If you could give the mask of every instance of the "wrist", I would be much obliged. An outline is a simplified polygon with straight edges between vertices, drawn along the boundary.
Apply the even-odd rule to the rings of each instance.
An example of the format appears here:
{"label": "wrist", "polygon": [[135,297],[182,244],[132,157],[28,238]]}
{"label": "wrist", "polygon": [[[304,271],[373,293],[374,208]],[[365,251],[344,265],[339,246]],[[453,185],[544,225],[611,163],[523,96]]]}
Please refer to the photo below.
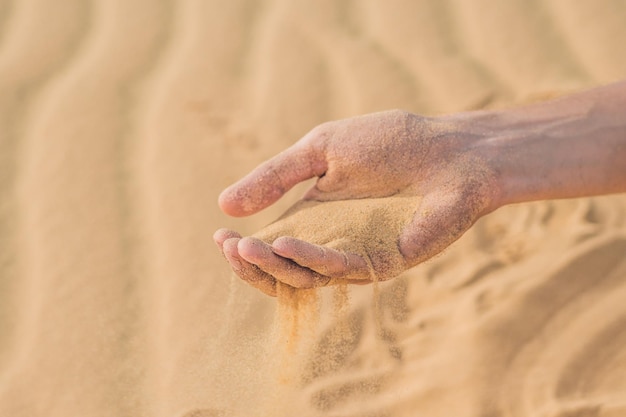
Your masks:
{"label": "wrist", "polygon": [[625,145],[626,133],[623,118],[617,117],[615,108],[607,106],[596,98],[574,96],[568,98],[512,110],[476,113],[472,120],[475,126],[481,133],[472,145],[472,149],[494,173],[495,183],[493,209],[509,204],[537,200],[580,197],[624,191]]}
{"label": "wrist", "polygon": [[530,159],[537,156],[532,150],[540,140],[537,127],[533,128],[530,122],[518,120],[512,121],[511,113],[498,111],[499,112],[481,112],[473,121],[480,131],[471,145],[471,152],[476,155],[493,175],[493,185],[490,212],[503,206],[527,200],[536,199],[533,195],[537,193],[535,175],[540,177],[545,174],[536,172],[529,176],[530,169],[527,165]]}

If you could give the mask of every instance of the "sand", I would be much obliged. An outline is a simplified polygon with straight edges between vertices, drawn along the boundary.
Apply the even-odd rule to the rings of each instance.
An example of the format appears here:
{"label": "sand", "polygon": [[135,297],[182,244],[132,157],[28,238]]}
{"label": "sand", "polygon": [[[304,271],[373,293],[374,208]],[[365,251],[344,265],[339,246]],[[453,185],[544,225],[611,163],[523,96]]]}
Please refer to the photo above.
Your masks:
{"label": "sand", "polygon": [[[365,279],[373,282],[388,280],[398,275],[408,267],[398,247],[397,240],[404,228],[409,225],[420,205],[421,197],[397,195],[386,198],[373,198],[322,202],[306,200],[297,203],[291,207],[276,221],[257,232],[255,236],[271,244],[279,237],[292,237],[360,256],[367,264],[370,270],[359,276],[349,276],[353,279]],[[341,280],[335,280],[332,284],[337,284]]]}
{"label": "sand", "polygon": [[[221,1],[22,0],[0,2],[0,403],[0,416],[25,417],[107,416],[186,417],[230,416],[449,416],[614,417],[626,415],[626,199],[625,195],[505,206],[480,221],[447,251],[396,279],[381,283],[375,309],[372,286],[350,288],[348,305],[340,315],[333,306],[333,288],[318,293],[318,319],[290,357],[282,353],[277,302],[235,279],[211,240],[214,230],[228,226],[250,235],[278,218],[310,184],[298,188],[270,209],[246,219],[227,218],[215,202],[220,190],[324,121],[395,108],[430,115],[472,109],[512,106],[606,83],[626,76],[626,9],[621,1],[378,1]],[[284,367],[293,370],[291,383],[280,382]]]}

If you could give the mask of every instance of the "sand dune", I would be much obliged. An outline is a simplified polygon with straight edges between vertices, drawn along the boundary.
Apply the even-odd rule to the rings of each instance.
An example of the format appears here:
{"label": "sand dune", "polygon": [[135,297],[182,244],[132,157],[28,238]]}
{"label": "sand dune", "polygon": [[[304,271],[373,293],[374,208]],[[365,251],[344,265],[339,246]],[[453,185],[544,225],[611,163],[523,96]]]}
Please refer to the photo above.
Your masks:
{"label": "sand dune", "polygon": [[407,1],[153,1],[0,1],[0,375],[0,416],[135,416],[192,417],[262,415],[395,416],[568,416],[626,416],[626,197],[622,195],[506,207],[485,218],[442,255],[377,288],[351,288],[349,304],[341,309],[332,305],[333,290],[321,290],[319,323],[304,333],[296,351],[286,352],[276,302],[234,279],[211,240],[212,231],[226,225],[249,235],[276,218],[298,198],[303,186],[263,213],[244,219],[229,219],[218,210],[215,198],[223,188],[324,121],[395,107],[426,114],[515,105],[606,83],[626,76],[626,6],[620,1]]}

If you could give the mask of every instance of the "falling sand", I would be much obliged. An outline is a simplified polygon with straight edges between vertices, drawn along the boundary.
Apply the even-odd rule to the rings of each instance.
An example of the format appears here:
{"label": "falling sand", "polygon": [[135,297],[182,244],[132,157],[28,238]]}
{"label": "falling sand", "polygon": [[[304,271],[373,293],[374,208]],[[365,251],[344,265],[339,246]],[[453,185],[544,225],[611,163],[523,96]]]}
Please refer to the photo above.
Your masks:
{"label": "falling sand", "polygon": [[[421,197],[397,195],[385,198],[331,201],[326,202],[312,201],[300,201],[290,208],[277,220],[259,232],[255,236],[269,243],[280,237],[286,236],[360,255],[368,262],[370,278],[374,286],[372,307],[378,318],[378,282],[393,277],[403,271],[405,263],[397,243],[399,235],[412,219],[420,205]],[[277,287],[278,311],[278,346],[276,350],[282,354],[279,367],[279,382],[284,385],[296,385],[311,378],[310,371],[301,368],[301,355],[310,355],[307,350],[317,330],[321,304],[316,289],[297,289],[278,282]],[[337,367],[333,359],[347,342],[354,330],[347,315],[350,308],[348,286],[344,280],[334,279],[329,283],[333,286],[332,317],[337,326],[325,341],[323,363],[313,364],[313,369]],[[377,329],[382,333],[380,324]]]}

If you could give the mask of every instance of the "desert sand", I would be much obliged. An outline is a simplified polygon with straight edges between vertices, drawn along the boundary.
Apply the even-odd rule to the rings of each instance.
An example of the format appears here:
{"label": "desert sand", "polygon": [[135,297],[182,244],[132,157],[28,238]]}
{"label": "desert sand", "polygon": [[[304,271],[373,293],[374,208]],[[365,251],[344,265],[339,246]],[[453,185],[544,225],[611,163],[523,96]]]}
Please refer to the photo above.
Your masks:
{"label": "desert sand", "polygon": [[265,159],[283,150],[320,122],[394,108],[430,115],[482,108],[499,108],[553,97],[626,77],[626,5],[621,1],[411,1],[302,1],[6,0],[0,6],[0,416],[23,417],[112,416],[180,417],[249,416],[616,417],[626,415],[626,195],[505,206],[482,219],[447,251],[396,279],[373,286],[318,290],[302,304],[297,344],[288,347],[290,309],[235,278],[210,238],[217,228],[228,227],[250,235],[280,216],[310,184],[303,184],[274,206],[250,218],[236,219],[223,215],[215,204],[219,192]]}

